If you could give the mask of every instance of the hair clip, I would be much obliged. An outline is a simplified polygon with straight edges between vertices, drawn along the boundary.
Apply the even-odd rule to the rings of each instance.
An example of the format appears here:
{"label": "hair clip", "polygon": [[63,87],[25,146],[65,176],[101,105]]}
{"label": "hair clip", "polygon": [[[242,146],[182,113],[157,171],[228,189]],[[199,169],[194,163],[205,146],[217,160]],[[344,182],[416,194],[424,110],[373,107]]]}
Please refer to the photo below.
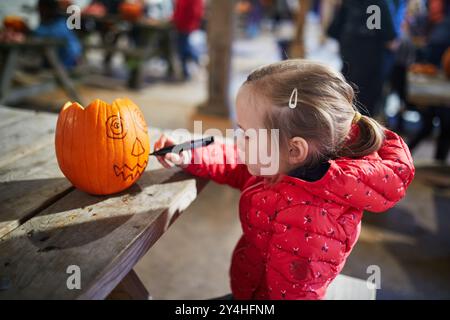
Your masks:
{"label": "hair clip", "polygon": [[289,108],[293,109],[296,108],[297,104],[298,96],[298,92],[297,88],[294,88],[291,94],[289,102]]}

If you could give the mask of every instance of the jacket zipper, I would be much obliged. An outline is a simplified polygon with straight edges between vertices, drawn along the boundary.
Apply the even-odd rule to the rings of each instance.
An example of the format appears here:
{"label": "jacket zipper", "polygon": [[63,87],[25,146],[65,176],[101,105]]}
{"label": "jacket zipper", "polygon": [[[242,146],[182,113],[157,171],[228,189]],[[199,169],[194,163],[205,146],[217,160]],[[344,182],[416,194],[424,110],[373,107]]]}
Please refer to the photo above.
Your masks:
{"label": "jacket zipper", "polygon": [[[241,198],[242,198],[244,194],[250,190],[255,188],[255,187],[259,186],[264,183],[264,181],[260,181],[260,182],[254,184],[244,189],[241,193]],[[251,294],[252,298],[254,298],[256,293],[258,292],[260,287],[261,287],[261,278],[260,280],[258,283],[258,284],[257,288],[253,289]],[[262,278],[265,276],[265,268],[263,271]]]}

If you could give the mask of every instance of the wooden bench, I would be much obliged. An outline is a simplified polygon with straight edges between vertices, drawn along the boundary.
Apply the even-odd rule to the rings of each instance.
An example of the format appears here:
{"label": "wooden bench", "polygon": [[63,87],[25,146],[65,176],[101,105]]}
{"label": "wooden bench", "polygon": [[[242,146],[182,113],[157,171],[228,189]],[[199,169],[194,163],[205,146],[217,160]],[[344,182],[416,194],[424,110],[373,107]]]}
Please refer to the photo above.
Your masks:
{"label": "wooden bench", "polygon": [[[64,45],[64,41],[50,38],[30,38],[20,43],[6,43],[0,42],[0,57],[2,61],[0,61],[0,103],[14,103],[26,98],[39,94],[43,92],[52,90],[59,86],[64,90],[69,98],[76,101],[83,102],[77,91],[63,64],[61,63],[57,52],[60,46]],[[32,85],[17,88],[13,87],[13,81],[15,72],[20,68],[19,61],[19,56],[25,52],[33,52],[33,54],[40,54],[44,57],[53,73],[55,81],[47,81]]]}

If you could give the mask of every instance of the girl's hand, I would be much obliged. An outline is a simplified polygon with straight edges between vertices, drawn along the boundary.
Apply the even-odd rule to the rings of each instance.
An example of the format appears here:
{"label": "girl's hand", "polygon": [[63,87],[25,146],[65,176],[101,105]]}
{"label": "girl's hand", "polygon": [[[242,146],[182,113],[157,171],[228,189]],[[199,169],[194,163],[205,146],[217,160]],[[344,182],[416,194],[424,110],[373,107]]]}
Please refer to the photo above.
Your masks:
{"label": "girl's hand", "polygon": [[[164,156],[157,156],[158,161],[166,168],[171,168],[172,166],[170,163],[183,168],[187,167],[190,158],[188,151],[183,151],[179,154],[175,153],[169,153]],[[162,134],[159,139],[155,142],[154,147],[154,151],[167,147],[175,145],[175,142],[171,139],[163,134]]]}

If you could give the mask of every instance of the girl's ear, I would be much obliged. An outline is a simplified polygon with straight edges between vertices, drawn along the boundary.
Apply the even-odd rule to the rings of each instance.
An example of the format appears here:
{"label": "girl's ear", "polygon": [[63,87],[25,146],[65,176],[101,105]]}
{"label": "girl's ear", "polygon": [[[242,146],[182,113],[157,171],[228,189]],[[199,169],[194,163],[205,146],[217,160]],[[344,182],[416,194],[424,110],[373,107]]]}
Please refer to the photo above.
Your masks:
{"label": "girl's ear", "polygon": [[306,140],[300,137],[294,137],[290,139],[289,144],[289,155],[288,160],[290,165],[298,165],[302,163],[306,160],[308,153],[309,146]]}

